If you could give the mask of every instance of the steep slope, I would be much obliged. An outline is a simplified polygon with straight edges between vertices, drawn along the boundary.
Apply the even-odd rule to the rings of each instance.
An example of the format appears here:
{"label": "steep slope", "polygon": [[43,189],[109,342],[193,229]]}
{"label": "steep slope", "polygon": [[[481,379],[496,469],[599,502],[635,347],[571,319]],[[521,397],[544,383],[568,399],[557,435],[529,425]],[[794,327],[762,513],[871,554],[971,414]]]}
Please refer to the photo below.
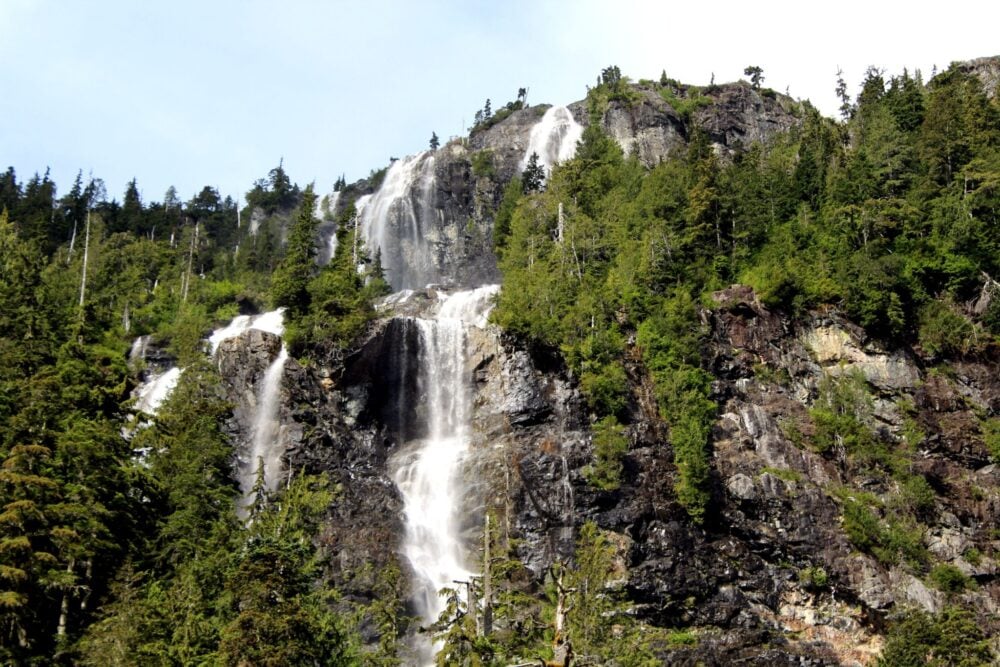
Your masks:
{"label": "steep slope", "polygon": [[[471,561],[487,515],[496,520],[518,568],[506,584],[538,601],[557,564],[573,562],[584,524],[596,524],[612,554],[612,578],[597,596],[620,596],[639,627],[690,629],[696,640],[648,644],[657,659],[679,664],[868,664],[882,650],[885,625],[914,610],[935,614],[955,606],[976,610],[980,627],[995,635],[1000,612],[995,517],[1000,506],[1000,478],[988,444],[1000,405],[997,346],[988,342],[969,354],[940,355],[901,338],[882,343],[836,307],[781,303],[780,284],[763,299],[743,285],[719,291],[696,309],[702,367],[710,376],[711,419],[705,517],[694,514],[676,491],[680,468],[651,368],[625,306],[603,315],[619,326],[624,349],[613,350],[625,373],[625,403],[617,412],[625,444],[616,484],[595,483],[599,428],[597,410],[566,350],[491,326],[471,333],[464,381],[473,386],[471,456],[466,464],[461,529]],[[427,428],[415,352],[422,343],[409,322],[435,306],[440,290],[426,283],[468,288],[499,280],[492,225],[507,184],[521,171],[534,129],[548,107],[514,109],[504,119],[428,153],[395,162],[388,171],[340,190],[328,224],[357,225],[379,249],[393,288],[410,290],[384,304],[383,316],[343,358],[320,359],[312,366],[289,365],[289,417],[299,426],[288,454],[290,468],[330,472],[340,487],[322,536],[335,557],[328,575],[347,601],[370,602],[389,591],[402,604],[414,573],[399,551],[404,529],[403,500],[390,471],[392,455]],[[628,86],[605,100],[595,96],[566,108],[580,127],[594,122],[647,169],[679,157],[695,145],[704,164],[738,158],[754,143],[779,142],[803,123],[804,110],[786,97],[742,83],[696,89],[671,83]],[[530,200],[545,228],[537,237],[562,244],[563,201],[549,210]],[[810,179],[804,147],[781,177],[796,183]],[[720,247],[722,230],[703,225],[707,245]],[[567,216],[586,221],[594,214],[566,201]],[[387,582],[382,576],[398,566],[405,576]],[[368,623],[365,638],[375,642],[381,632]],[[798,214],[805,227],[811,220],[804,200]],[[681,280],[655,263],[667,283]]]}

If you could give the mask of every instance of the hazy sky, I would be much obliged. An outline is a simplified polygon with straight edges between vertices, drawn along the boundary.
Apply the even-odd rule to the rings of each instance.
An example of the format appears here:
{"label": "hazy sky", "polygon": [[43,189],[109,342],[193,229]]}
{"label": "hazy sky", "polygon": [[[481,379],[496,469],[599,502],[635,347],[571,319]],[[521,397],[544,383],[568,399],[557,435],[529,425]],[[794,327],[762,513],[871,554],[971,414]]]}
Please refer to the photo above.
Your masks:
{"label": "hazy sky", "polygon": [[120,199],[128,181],[135,176],[145,201],[161,200],[169,184],[186,200],[207,184],[237,199],[283,158],[286,170],[302,186],[313,180],[324,194],[342,172],[350,182],[398,157],[424,149],[433,130],[443,139],[462,133],[488,97],[497,109],[527,86],[531,103],[566,103],[583,98],[602,68],[613,63],[632,78],[658,78],[661,71],[690,84],[738,80],[747,64],[763,66],[766,85],[811,101],[830,116],[838,106],[833,93],[838,65],[855,94],[866,66],[876,65],[890,72],[946,66],[949,62],[1000,53],[1000,2],[881,2],[686,2],[497,0],[312,2],[303,0],[58,0],[0,0],[0,169],[12,164],[22,181],[49,166],[62,194],[68,190],[79,168],[105,180],[110,195]]}

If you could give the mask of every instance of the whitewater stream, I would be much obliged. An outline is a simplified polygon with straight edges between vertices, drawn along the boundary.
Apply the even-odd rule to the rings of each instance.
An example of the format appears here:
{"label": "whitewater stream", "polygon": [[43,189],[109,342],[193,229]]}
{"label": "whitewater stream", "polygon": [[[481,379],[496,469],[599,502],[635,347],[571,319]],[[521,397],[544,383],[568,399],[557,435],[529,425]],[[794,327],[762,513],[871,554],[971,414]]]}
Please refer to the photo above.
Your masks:
{"label": "whitewater stream", "polygon": [[[454,581],[469,581],[472,576],[461,539],[463,518],[467,513],[462,503],[468,485],[463,476],[463,465],[469,450],[472,397],[472,378],[469,366],[468,335],[471,327],[483,328],[499,286],[491,285],[472,290],[456,292],[442,298],[432,315],[426,318],[406,318],[407,324],[416,328],[418,335],[416,388],[426,424],[425,437],[404,444],[392,462],[394,478],[404,500],[406,531],[402,551],[417,576],[412,583],[413,603],[426,625],[436,621],[446,605],[446,599],[438,594],[441,588],[462,588]],[[424,636],[416,647],[422,664],[433,664],[434,645]]]}

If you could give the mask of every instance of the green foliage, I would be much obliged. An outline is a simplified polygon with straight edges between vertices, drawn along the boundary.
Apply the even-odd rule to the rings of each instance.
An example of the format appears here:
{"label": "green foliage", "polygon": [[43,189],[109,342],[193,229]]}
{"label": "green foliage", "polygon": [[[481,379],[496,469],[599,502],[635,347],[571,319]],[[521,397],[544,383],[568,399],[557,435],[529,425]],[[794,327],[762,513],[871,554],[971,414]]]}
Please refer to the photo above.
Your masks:
{"label": "green foliage", "polygon": [[310,279],[314,271],[316,250],[315,245],[316,232],[319,222],[314,216],[315,196],[311,183],[304,192],[298,216],[290,231],[286,253],[274,275],[271,289],[273,305],[286,308],[289,316],[294,319],[308,311],[310,303],[308,289]]}
{"label": "green foliage", "polygon": [[798,574],[798,578],[801,585],[807,589],[812,590],[823,590],[827,588],[829,584],[829,576],[824,568],[817,566],[810,566],[800,570]]}
{"label": "green foliage", "polygon": [[764,79],[762,67],[756,66],[749,66],[744,69],[744,74],[750,77],[752,86],[755,90],[759,90]]}
{"label": "green foliage", "polygon": [[711,97],[703,95],[698,87],[679,87],[665,86],[660,89],[660,95],[677,113],[685,123],[690,122],[693,112],[700,108],[711,105],[713,101]]}
{"label": "green foliage", "polygon": [[546,177],[544,167],[539,162],[539,157],[537,152],[533,152],[530,157],[521,178],[522,187],[523,193],[528,194],[543,191]]}
{"label": "green foliage", "polygon": [[977,337],[974,324],[958,312],[953,304],[934,299],[927,303],[920,311],[918,327],[918,340],[924,352],[931,357],[964,355],[974,348]]}
{"label": "green foliage", "polygon": [[496,174],[493,151],[489,149],[474,152],[471,157],[471,166],[473,175],[479,178],[493,178]]}
{"label": "green foliage", "polygon": [[513,113],[524,108],[526,104],[523,97],[519,97],[516,101],[509,102],[495,112],[492,111],[489,98],[487,99],[483,109],[476,112],[473,125],[470,129],[470,136],[489,129],[495,125],[505,120]]}
{"label": "green foliage", "polygon": [[871,458],[877,445],[875,436],[867,422],[872,416],[872,402],[867,390],[867,383],[861,372],[856,371],[840,377],[824,376],[820,383],[819,396],[808,412],[816,427],[813,441],[818,451],[825,452],[837,449],[852,455]]}
{"label": "green foliage", "polygon": [[612,637],[612,629],[616,619],[623,609],[616,592],[611,586],[614,565],[615,549],[605,533],[592,523],[587,521],[580,529],[574,556],[574,566],[566,571],[567,587],[573,590],[570,594],[569,636],[574,644],[574,651],[579,654],[598,655],[606,656]]}
{"label": "green foliage", "polygon": [[502,258],[511,230],[511,222],[518,205],[524,193],[523,185],[520,176],[514,176],[505,188],[503,197],[494,217],[493,235],[494,243],[494,249],[497,254],[498,258]]}
{"label": "green foliage", "polygon": [[959,593],[973,586],[973,581],[954,565],[943,563],[934,566],[928,575],[928,579],[935,588],[948,593]]}
{"label": "green foliage", "polygon": [[916,570],[924,570],[930,557],[923,543],[924,528],[910,517],[887,514],[883,517],[879,517],[872,505],[878,505],[860,494],[845,492],[843,499],[843,529],[854,546],[860,550],[871,553],[884,565],[892,565],[904,561]]}
{"label": "green foliage", "polygon": [[222,665],[240,665],[345,664],[356,659],[341,620],[330,609],[330,594],[314,589],[313,582],[321,563],[321,555],[311,543],[320,519],[332,500],[325,478],[299,477],[285,493],[281,502],[257,511],[243,546],[227,573],[225,587],[233,617],[220,632],[219,659]]}
{"label": "green foliage", "polygon": [[628,450],[628,440],[623,428],[614,416],[608,416],[597,422],[593,427],[594,462],[587,470],[587,478],[590,483],[606,491],[611,491],[617,489],[621,481],[622,469],[622,460]]}
{"label": "green foliage", "polygon": [[627,107],[631,106],[639,99],[639,95],[633,88],[627,76],[623,76],[618,66],[611,65],[603,69],[598,77],[596,86],[588,90],[587,101],[590,114],[592,119],[599,118],[606,110],[611,102],[618,102],[623,104]]}
{"label": "green foliage", "polygon": [[1000,461],[1000,418],[993,418],[983,420],[980,425],[983,441],[991,457],[996,461]]}
{"label": "green foliage", "polygon": [[972,667],[994,664],[996,657],[988,638],[971,612],[950,606],[937,614],[932,615],[918,611],[910,611],[890,625],[884,648],[878,662],[879,667],[943,667],[953,665]]}

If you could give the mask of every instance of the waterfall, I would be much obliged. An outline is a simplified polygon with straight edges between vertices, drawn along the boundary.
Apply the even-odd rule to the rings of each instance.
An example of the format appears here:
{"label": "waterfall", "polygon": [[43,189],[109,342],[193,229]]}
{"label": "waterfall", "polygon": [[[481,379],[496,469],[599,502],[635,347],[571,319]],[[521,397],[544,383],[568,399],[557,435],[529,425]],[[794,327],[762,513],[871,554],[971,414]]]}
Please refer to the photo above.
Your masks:
{"label": "waterfall", "polygon": [[[435,622],[447,603],[437,594],[442,587],[455,587],[454,580],[468,581],[473,574],[469,569],[461,536],[464,518],[469,514],[463,504],[467,484],[463,477],[463,462],[468,452],[472,406],[472,383],[467,336],[470,328],[484,326],[498,286],[486,286],[473,290],[457,292],[443,299],[432,318],[404,318],[418,333],[418,374],[416,386],[423,400],[420,412],[425,423],[424,436],[404,445],[394,459],[394,479],[404,500],[406,532],[402,548],[416,575],[413,590],[416,609],[426,623]],[[428,639],[418,648],[422,664],[433,664],[434,647]]]}
{"label": "waterfall", "polygon": [[578,141],[582,138],[583,129],[575,120],[568,108],[564,106],[553,106],[547,110],[540,121],[532,127],[527,149],[520,165],[521,172],[525,169],[532,154],[537,152],[540,165],[544,168],[546,176],[550,173],[553,166],[561,162],[572,158],[575,154]]}
{"label": "waterfall", "polygon": [[334,191],[329,197],[324,205],[322,199],[317,198],[315,215],[321,222],[323,231],[321,235],[328,235],[324,242],[319,249],[317,260],[318,264],[324,265],[333,260],[338,244],[338,226],[332,221],[336,214],[342,191]]}
{"label": "waterfall", "polygon": [[[288,354],[283,342],[278,356],[271,362],[256,389],[256,397],[249,451],[238,459],[237,474],[243,496],[237,507],[237,513],[244,519],[253,501],[253,493],[260,460],[264,462],[264,483],[268,492],[276,491],[281,477],[284,446],[280,421],[280,396],[283,373]],[[211,354],[214,356],[220,344],[225,340],[236,337],[251,329],[258,329],[281,337],[284,332],[284,308],[252,316],[237,316],[225,327],[215,330],[208,339]]]}
{"label": "waterfall", "polygon": [[280,353],[270,364],[257,389],[257,401],[253,425],[251,446],[248,460],[240,462],[238,474],[243,498],[239,513],[243,516],[247,514],[254,501],[254,490],[260,464],[264,466],[264,487],[268,493],[275,491],[278,487],[282,471],[282,457],[284,453],[284,444],[281,437],[280,408],[281,404],[280,399],[283,374],[288,354],[283,344]]}
{"label": "waterfall", "polygon": [[155,415],[160,407],[176,386],[183,369],[173,367],[162,373],[152,375],[136,389],[135,411]]}
{"label": "waterfall", "polygon": [[252,316],[244,315],[234,318],[227,326],[213,331],[209,338],[210,353],[214,355],[219,345],[223,341],[237,336],[250,329],[256,329],[268,332],[282,337],[284,330],[283,317],[284,309],[280,308],[276,310]]}
{"label": "waterfall", "polygon": [[374,257],[377,250],[381,250],[382,262],[387,278],[394,290],[424,287],[440,278],[434,267],[431,249],[425,234],[426,228],[434,215],[433,198],[435,183],[435,158],[431,152],[426,151],[394,162],[389,168],[379,189],[358,213],[363,239],[370,256]]}

